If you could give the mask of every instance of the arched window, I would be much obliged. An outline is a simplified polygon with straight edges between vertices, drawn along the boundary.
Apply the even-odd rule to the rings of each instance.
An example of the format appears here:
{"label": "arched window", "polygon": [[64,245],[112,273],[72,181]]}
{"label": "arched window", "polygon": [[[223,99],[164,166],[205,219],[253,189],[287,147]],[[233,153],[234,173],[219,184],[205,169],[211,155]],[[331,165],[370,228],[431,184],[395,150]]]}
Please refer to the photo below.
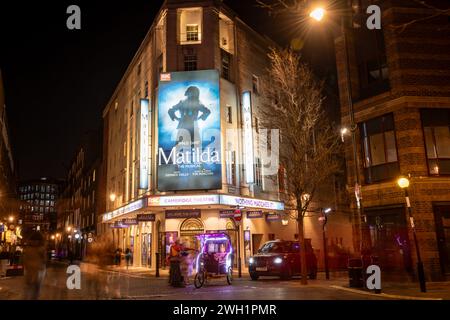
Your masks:
{"label": "arched window", "polygon": [[196,249],[200,249],[200,244],[196,236],[196,235],[204,233],[204,227],[203,223],[200,219],[194,218],[189,218],[182,222],[180,229],[180,238],[182,243],[186,246],[190,248]]}
{"label": "arched window", "polygon": [[180,230],[180,235],[183,236],[196,235],[204,232],[204,227],[202,221],[199,219],[193,218],[189,218],[184,221],[181,225]]}

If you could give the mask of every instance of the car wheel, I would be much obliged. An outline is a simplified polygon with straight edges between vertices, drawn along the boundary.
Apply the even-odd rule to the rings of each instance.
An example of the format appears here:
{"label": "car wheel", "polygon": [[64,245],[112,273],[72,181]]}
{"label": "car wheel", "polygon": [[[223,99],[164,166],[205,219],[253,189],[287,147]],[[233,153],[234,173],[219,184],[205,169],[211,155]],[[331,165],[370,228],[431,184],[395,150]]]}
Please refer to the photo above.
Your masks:
{"label": "car wheel", "polygon": [[288,280],[292,278],[292,271],[290,266],[287,266],[283,272],[281,276],[281,279],[286,280]]}
{"label": "car wheel", "polygon": [[250,276],[253,281],[254,281],[258,280],[259,276],[258,274],[254,273],[250,273]]}

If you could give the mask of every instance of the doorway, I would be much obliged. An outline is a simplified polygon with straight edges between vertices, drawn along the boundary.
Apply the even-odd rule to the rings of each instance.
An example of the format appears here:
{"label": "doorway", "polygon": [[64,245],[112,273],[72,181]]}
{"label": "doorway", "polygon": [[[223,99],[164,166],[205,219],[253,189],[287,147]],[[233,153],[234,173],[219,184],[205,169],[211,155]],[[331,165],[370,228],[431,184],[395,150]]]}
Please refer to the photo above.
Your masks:
{"label": "doorway", "polygon": [[185,246],[196,250],[200,250],[200,243],[197,236],[204,233],[204,227],[203,223],[200,219],[194,218],[188,218],[181,223],[180,230],[180,239],[181,243]]}
{"label": "doorway", "polygon": [[252,249],[253,255],[257,253],[258,249],[260,248],[262,244],[263,234],[252,234]]}
{"label": "doorway", "polygon": [[411,248],[408,235],[408,231],[406,222],[405,207],[386,207],[384,208],[366,208],[365,212],[367,216],[367,223],[370,236],[370,254],[378,257],[381,264],[384,270],[393,271],[403,271],[412,272]]}
{"label": "doorway", "polygon": [[434,212],[437,238],[440,261],[441,268],[444,275],[450,275],[450,203],[449,205],[437,206],[434,207]]}

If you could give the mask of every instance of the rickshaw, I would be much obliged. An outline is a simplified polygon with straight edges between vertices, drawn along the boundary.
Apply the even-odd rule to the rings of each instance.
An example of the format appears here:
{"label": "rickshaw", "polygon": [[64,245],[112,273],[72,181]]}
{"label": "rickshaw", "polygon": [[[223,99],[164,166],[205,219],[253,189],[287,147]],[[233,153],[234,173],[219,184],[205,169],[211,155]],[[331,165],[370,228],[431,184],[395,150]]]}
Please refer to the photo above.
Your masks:
{"label": "rickshaw", "polygon": [[204,234],[197,236],[199,239],[201,244],[200,251],[196,257],[195,262],[195,268],[196,274],[194,280],[194,284],[197,289],[203,286],[205,282],[207,283],[209,278],[219,278],[226,277],[227,282],[230,286],[232,282],[232,254],[233,252],[230,237],[224,233],[215,233],[213,234]]}

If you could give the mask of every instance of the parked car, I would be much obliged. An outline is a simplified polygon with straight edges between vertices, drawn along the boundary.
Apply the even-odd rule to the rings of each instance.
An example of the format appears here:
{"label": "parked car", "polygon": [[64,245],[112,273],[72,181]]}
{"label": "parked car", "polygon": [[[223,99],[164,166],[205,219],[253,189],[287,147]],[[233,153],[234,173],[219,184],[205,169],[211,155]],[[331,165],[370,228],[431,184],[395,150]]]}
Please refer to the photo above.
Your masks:
{"label": "parked car", "polygon": [[[297,241],[274,240],[265,243],[258,251],[256,255],[249,258],[249,273],[252,280],[256,280],[261,276],[279,276],[283,279],[289,279],[293,276],[301,274],[300,251],[300,243]],[[317,260],[310,242],[306,242],[306,251],[307,273],[310,279],[315,279],[317,275]]]}

